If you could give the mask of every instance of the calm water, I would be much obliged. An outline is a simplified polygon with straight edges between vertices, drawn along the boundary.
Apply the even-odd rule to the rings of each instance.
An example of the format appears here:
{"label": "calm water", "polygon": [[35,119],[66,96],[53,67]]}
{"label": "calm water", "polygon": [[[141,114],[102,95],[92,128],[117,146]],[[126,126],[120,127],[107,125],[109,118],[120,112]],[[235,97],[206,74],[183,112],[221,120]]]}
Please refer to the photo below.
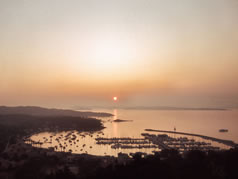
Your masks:
{"label": "calm water", "polygon": [[[53,134],[47,132],[38,134],[31,137],[32,140],[37,141],[44,142],[43,147],[51,147],[58,146],[58,150],[60,151],[58,144],[66,146],[66,151],[70,150],[74,153],[87,153],[95,155],[112,155],[117,156],[117,153],[122,152],[128,153],[141,151],[142,152],[151,153],[156,149],[113,149],[108,145],[97,145],[95,139],[97,137],[132,137],[136,138],[141,137],[141,133],[145,132],[144,129],[152,129],[169,130],[173,131],[175,126],[178,132],[183,132],[200,134],[218,138],[232,140],[238,144],[238,110],[215,111],[183,110],[128,110],[116,109],[112,110],[96,109],[92,111],[108,112],[114,114],[114,116],[110,118],[103,118],[105,128],[102,132],[91,135],[80,136],[76,131],[73,134],[77,136],[75,143],[69,143],[69,141],[63,141],[63,138],[70,133],[65,132],[61,133]],[[114,119],[133,120],[132,122],[122,122],[118,123],[109,121]],[[229,133],[220,133],[218,130],[222,128],[228,129]],[[45,138],[50,140],[50,135],[52,143],[45,142]],[[55,139],[61,137],[62,139],[58,141]],[[225,148],[225,146],[219,146]],[[174,134],[172,134],[173,138]]]}

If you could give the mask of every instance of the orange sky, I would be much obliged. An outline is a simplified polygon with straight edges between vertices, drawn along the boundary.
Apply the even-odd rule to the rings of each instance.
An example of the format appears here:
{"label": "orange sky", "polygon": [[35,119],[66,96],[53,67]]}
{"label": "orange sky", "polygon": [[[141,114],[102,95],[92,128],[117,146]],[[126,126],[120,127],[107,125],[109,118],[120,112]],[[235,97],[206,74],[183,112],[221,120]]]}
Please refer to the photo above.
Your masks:
{"label": "orange sky", "polygon": [[3,0],[0,5],[0,105],[35,105],[68,107],[78,105],[112,105],[112,96],[118,96],[120,105],[151,105],[190,106],[238,106],[238,3],[233,0],[208,0],[204,1],[186,0],[179,1],[138,0],[116,1],[112,0],[92,1],[61,0],[41,1],[29,0],[21,1],[15,0],[11,1]]}

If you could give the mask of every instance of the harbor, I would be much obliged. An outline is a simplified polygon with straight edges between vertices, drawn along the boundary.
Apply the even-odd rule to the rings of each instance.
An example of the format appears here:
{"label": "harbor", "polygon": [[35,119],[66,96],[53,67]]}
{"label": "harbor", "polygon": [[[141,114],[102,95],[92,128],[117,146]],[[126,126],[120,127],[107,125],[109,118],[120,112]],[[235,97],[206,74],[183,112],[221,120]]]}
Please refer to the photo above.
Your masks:
{"label": "harbor", "polygon": [[230,140],[219,139],[217,138],[212,137],[199,134],[188,133],[182,132],[171,131],[163,130],[146,129],[145,129],[145,131],[150,132],[155,132],[166,133],[177,134],[189,136],[198,137],[206,140],[210,140],[216,142],[232,147],[235,147],[236,145],[236,143]]}
{"label": "harbor", "polygon": [[[43,130],[31,136],[27,136],[25,142],[30,144],[35,147],[40,148],[49,148],[57,152],[69,152],[75,154],[89,154],[99,156],[112,156],[117,157],[119,153],[124,153],[128,155],[132,153],[142,152],[149,155],[167,149],[173,149],[177,150],[181,153],[192,150],[199,150],[203,151],[216,150],[228,150],[235,147],[236,138],[234,138],[236,131],[230,126],[224,125],[214,125],[212,129],[203,128],[199,133],[186,133],[187,129],[181,127],[186,122],[190,131],[196,131],[196,129],[199,125],[199,120],[193,119],[193,123],[189,123],[190,118],[180,118],[180,120],[176,120],[169,123],[167,118],[163,118],[157,119],[147,111],[137,111],[138,113],[134,117],[135,111],[125,111],[115,110],[113,114],[116,116],[113,119],[133,120],[133,122],[112,122],[112,118],[103,120],[104,129],[100,131],[89,133],[91,132],[81,132],[74,130],[49,132],[49,130]],[[216,124],[221,120],[215,116],[209,121],[207,118],[211,116],[210,111],[209,114],[202,112],[203,117],[209,122],[218,120]],[[171,112],[163,111],[152,111],[157,115],[174,116]],[[229,129],[229,133],[220,133],[218,129]],[[160,128],[166,130],[154,130],[152,126],[160,126]],[[175,125],[182,131],[176,131],[168,130],[174,128]],[[116,112],[120,112],[124,115],[120,115]],[[178,116],[179,111],[174,113]],[[190,111],[186,113],[195,113]],[[212,133],[209,131],[216,131]],[[223,137],[226,139],[221,139]]]}
{"label": "harbor", "polygon": [[130,149],[135,148],[139,149],[148,148],[152,148],[161,150],[168,149],[175,149],[179,151],[179,152],[183,152],[191,150],[199,150],[203,151],[216,150],[220,150],[220,148],[216,146],[212,146],[212,144],[208,142],[204,142],[197,141],[193,139],[189,139],[186,137],[182,137],[174,138],[169,136],[165,134],[158,135],[146,133],[142,133],[143,138],[96,138],[97,144],[102,145],[110,145],[112,149]]}
{"label": "harbor", "polygon": [[147,139],[149,139],[153,144],[158,145],[158,146],[161,150],[168,149],[173,149],[177,150],[182,153],[187,151],[194,150],[208,151],[211,150],[220,150],[220,148],[215,146],[212,146],[211,143],[207,142],[199,142],[193,139],[189,139],[186,137],[182,137],[174,138],[169,136],[165,134],[157,135],[153,134],[143,133],[142,135]]}
{"label": "harbor", "polygon": [[[33,146],[39,148],[48,148],[55,151],[60,152],[67,152],[79,154],[86,153],[84,154],[102,155],[117,156],[120,152],[129,154],[132,153],[141,152],[149,154],[163,150],[168,149],[174,149],[182,153],[193,150],[198,150],[207,152],[213,150],[215,151],[228,149],[235,145],[232,141],[224,140],[202,135],[198,134],[190,134],[182,132],[169,131],[146,129],[147,133],[142,133],[136,137],[108,137],[102,132],[91,133],[85,132],[81,133],[76,131],[71,131],[59,133],[43,133],[38,135],[34,135],[34,137],[28,137],[24,139],[25,143],[31,144]],[[154,132],[158,132],[162,134],[154,134]]]}

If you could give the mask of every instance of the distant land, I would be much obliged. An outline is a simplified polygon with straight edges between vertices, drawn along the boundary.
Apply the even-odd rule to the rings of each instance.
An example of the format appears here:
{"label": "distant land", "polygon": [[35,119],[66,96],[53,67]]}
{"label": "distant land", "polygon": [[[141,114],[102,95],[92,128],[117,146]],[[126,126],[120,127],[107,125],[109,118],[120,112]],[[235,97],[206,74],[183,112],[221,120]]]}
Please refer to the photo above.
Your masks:
{"label": "distant land", "polygon": [[40,107],[34,106],[20,106],[14,107],[0,106],[0,115],[19,114],[25,115],[40,116],[63,116],[82,117],[108,117],[113,116],[113,115],[109,113],[99,112],[83,111],[79,111],[64,109],[60,109],[50,108],[52,109]]}
{"label": "distant land", "polygon": [[[219,108],[203,107],[177,107],[161,106],[90,106],[86,108],[91,110],[96,109],[116,109],[133,110],[229,110],[226,108]],[[77,107],[79,108],[74,108],[76,109],[80,109],[83,107]]]}
{"label": "distant land", "polygon": [[174,107],[158,106],[146,107],[142,106],[139,106],[135,107],[126,107],[122,109],[131,109],[146,110],[228,110],[224,108],[198,108],[182,107]]}

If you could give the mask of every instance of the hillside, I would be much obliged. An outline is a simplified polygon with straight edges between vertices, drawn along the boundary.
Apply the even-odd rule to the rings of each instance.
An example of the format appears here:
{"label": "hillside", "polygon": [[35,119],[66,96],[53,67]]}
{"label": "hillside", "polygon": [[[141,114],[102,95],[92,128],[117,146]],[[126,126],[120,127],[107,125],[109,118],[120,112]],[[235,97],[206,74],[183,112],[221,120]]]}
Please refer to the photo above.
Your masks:
{"label": "hillside", "polygon": [[70,110],[66,109],[59,109],[51,108],[51,109],[33,106],[20,106],[14,107],[0,106],[0,115],[19,114],[27,115],[40,116],[63,116],[82,117],[108,117],[113,116],[112,114],[108,113],[104,113],[85,111],[86,112]]}

